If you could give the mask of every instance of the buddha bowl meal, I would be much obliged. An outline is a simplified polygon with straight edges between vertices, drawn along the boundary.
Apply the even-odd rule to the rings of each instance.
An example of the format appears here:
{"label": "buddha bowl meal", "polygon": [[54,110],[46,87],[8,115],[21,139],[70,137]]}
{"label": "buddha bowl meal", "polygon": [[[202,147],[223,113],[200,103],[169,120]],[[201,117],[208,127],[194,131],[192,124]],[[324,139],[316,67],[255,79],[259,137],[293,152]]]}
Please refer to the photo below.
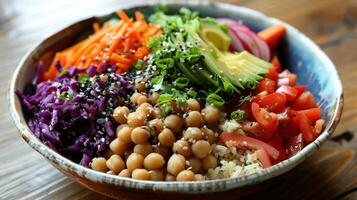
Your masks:
{"label": "buddha bowl meal", "polygon": [[317,138],[323,130],[325,121],[320,114],[320,110],[307,86],[297,84],[298,77],[279,62],[279,46],[286,30],[283,24],[273,25],[259,32],[255,32],[243,22],[228,18],[201,17],[198,13],[182,7],[178,12],[167,14],[161,9],[147,16],[138,11],[132,16],[121,10],[117,12],[117,17],[103,23],[94,23],[92,33],[71,46],[56,53],[50,66],[44,66],[43,62],[38,63],[36,75],[24,91],[15,91],[21,101],[29,128],[42,143],[74,162],[91,169],[116,176],[155,181],[196,181],[240,177],[263,170],[292,157]]}

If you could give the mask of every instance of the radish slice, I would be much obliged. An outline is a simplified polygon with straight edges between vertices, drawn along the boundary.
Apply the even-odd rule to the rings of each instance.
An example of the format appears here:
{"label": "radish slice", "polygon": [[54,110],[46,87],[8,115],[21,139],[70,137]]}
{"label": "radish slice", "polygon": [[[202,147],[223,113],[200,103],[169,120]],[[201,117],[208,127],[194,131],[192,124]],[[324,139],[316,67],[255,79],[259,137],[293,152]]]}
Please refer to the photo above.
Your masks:
{"label": "radish slice", "polygon": [[237,37],[239,38],[243,45],[245,49],[254,55],[257,55],[255,56],[260,57],[260,52],[258,48],[257,44],[250,34],[242,28],[241,28],[238,26],[233,26],[235,27],[231,27],[233,32],[234,32]]}
{"label": "radish slice", "polygon": [[243,45],[238,36],[236,36],[236,34],[231,30],[229,30],[228,33],[232,40],[231,41],[231,46],[230,50],[231,49],[234,51],[244,51],[245,49]]}
{"label": "radish slice", "polygon": [[271,57],[271,51],[269,47],[266,42],[262,39],[254,32],[246,26],[240,22],[227,18],[217,18],[217,22],[222,23],[227,23],[229,28],[228,32],[232,40],[230,49],[234,51],[238,51],[239,52],[245,50],[253,54],[258,57],[267,61],[270,61]]}

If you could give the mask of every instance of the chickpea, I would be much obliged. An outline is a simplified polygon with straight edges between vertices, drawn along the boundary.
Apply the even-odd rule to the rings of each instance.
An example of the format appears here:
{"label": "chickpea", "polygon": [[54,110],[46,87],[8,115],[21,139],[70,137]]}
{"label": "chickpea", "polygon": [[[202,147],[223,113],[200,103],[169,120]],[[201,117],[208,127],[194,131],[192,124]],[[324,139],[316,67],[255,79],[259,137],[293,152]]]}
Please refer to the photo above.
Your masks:
{"label": "chickpea", "polygon": [[206,127],[205,127],[201,129],[205,136],[205,137],[210,144],[211,144],[215,143],[216,139],[215,133],[210,129]]}
{"label": "chickpea", "polygon": [[217,167],[217,160],[213,155],[209,155],[207,156],[203,159],[202,160],[202,168],[207,171],[208,169],[212,169]]}
{"label": "chickpea", "polygon": [[137,104],[140,105],[147,102],[148,98],[147,100],[147,96],[143,95],[139,96],[137,100]]}
{"label": "chickpea", "polygon": [[181,155],[177,154],[173,154],[168,161],[167,166],[167,172],[168,172],[173,175],[177,175],[177,174],[185,169],[185,158]]}
{"label": "chickpea", "polygon": [[128,124],[120,124],[116,129],[116,131],[117,135],[119,131],[125,127],[128,127]]}
{"label": "chickpea", "polygon": [[144,102],[146,103],[139,104],[141,105],[137,108],[136,112],[141,112],[148,117],[150,116],[153,111],[153,108],[151,104]]}
{"label": "chickpea", "polygon": [[190,145],[187,141],[181,140],[179,140],[175,142],[173,146],[173,152],[180,154],[186,157],[191,155],[191,149]]}
{"label": "chickpea", "polygon": [[133,179],[144,180],[150,180],[150,176],[149,172],[145,169],[136,169],[132,171],[132,177]]}
{"label": "chickpea", "polygon": [[139,91],[140,92],[145,92],[146,88],[146,83],[142,81],[135,83],[135,87],[134,85],[135,90]]}
{"label": "chickpea", "polygon": [[149,95],[149,99],[148,99],[150,103],[155,104],[156,104],[157,101],[160,95],[159,93],[155,92],[153,92],[153,93]]}
{"label": "chickpea", "polygon": [[130,178],[131,176],[131,174],[129,170],[128,169],[124,169],[117,175],[121,177],[126,177]]}
{"label": "chickpea", "polygon": [[189,109],[189,110],[194,111],[200,111],[200,103],[195,99],[188,99],[187,101],[187,105]]}
{"label": "chickpea", "polygon": [[153,148],[154,148],[154,152],[158,153],[163,156],[165,160],[167,160],[169,155],[169,150],[168,148],[161,145],[154,145]]}
{"label": "chickpea", "polygon": [[166,147],[170,147],[173,146],[174,143],[176,139],[175,136],[171,130],[167,128],[166,128],[162,130],[158,136],[158,141],[159,139],[160,144]]}
{"label": "chickpea", "polygon": [[157,107],[155,107],[154,106],[153,111],[151,114],[153,118],[157,118],[157,119],[162,117],[161,113],[161,109]]}
{"label": "chickpea", "polygon": [[91,168],[94,170],[102,172],[107,172],[108,170],[107,166],[106,165],[106,159],[102,157],[96,157],[98,158],[93,158],[92,162],[91,163]]}
{"label": "chickpea", "polygon": [[135,93],[134,92],[130,98],[130,101],[135,104],[136,104],[138,99],[141,95],[140,93],[136,92]]}
{"label": "chickpea", "polygon": [[134,113],[130,113],[127,118],[127,122],[130,128],[131,127],[133,128],[143,126],[147,123],[146,122],[147,117],[144,113],[140,112],[132,112]]}
{"label": "chickpea", "polygon": [[207,108],[202,109],[202,115],[205,122],[210,125],[217,124],[220,118],[220,110],[217,108],[209,105],[205,107]]}
{"label": "chickpea", "polygon": [[165,163],[163,156],[157,153],[151,153],[145,157],[144,162],[144,167],[148,170],[153,170],[162,168]]}
{"label": "chickpea", "polygon": [[142,168],[143,164],[144,158],[141,154],[135,153],[131,153],[133,154],[130,154],[126,161],[126,165],[128,170],[132,172],[135,168],[136,169]]}
{"label": "chickpea", "polygon": [[117,138],[115,139],[110,143],[109,147],[112,152],[119,155],[124,155],[124,154],[128,149],[129,151],[130,145],[130,143],[125,143],[120,140]]}
{"label": "chickpea", "polygon": [[157,134],[158,134],[162,131],[164,127],[164,123],[159,119],[154,119],[148,122],[148,124],[149,128],[155,132]]}
{"label": "chickpea", "polygon": [[122,158],[118,155],[112,155],[106,162],[107,167],[112,171],[117,174],[122,171],[125,167],[125,163]]}
{"label": "chickpea", "polygon": [[176,181],[176,177],[168,173],[165,175],[165,181]]}
{"label": "chickpea", "polygon": [[189,129],[188,127],[184,133],[183,137],[186,141],[190,141],[191,142],[203,139],[203,135],[204,136],[202,131],[200,131],[202,130],[196,127],[189,127]]}
{"label": "chickpea", "polygon": [[193,175],[195,175],[192,171],[188,170],[184,170],[179,173],[178,174],[176,178],[176,181],[194,181],[195,176]]}
{"label": "chickpea", "polygon": [[195,174],[194,176],[194,180],[197,181],[204,181],[205,179],[205,177],[203,175],[199,174]]}
{"label": "chickpea", "polygon": [[201,127],[203,122],[200,112],[196,111],[191,111],[187,114],[189,115],[185,118],[185,123],[186,127]]}
{"label": "chickpea", "polygon": [[172,114],[168,116],[167,116],[164,121],[165,126],[170,129],[176,134],[177,134],[181,133],[182,127],[184,122],[182,118],[177,115]]}
{"label": "chickpea", "polygon": [[125,124],[127,121],[127,117],[129,113],[129,109],[125,106],[121,106],[123,107],[118,107],[114,109],[113,114],[113,116],[114,120],[120,124]]}
{"label": "chickpea", "polygon": [[130,127],[127,126],[122,128],[117,132],[117,135],[118,139],[124,143],[130,143],[131,141],[131,133],[133,129]]}
{"label": "chickpea", "polygon": [[144,157],[153,152],[153,149],[151,145],[152,144],[146,143],[142,144],[138,144],[134,146],[133,152],[138,153],[144,156]]}
{"label": "chickpea", "polygon": [[194,172],[195,173],[197,173],[201,168],[202,163],[201,160],[195,157],[192,157],[188,159],[189,166],[190,170]]}
{"label": "chickpea", "polygon": [[210,150],[210,145],[207,141],[203,140],[200,140],[195,143],[191,145],[191,150],[194,156],[200,159],[201,159],[205,158],[208,154]]}
{"label": "chickpea", "polygon": [[144,128],[141,127],[137,127],[133,129],[131,133],[131,141],[132,139],[133,143],[138,144],[142,144],[147,143],[148,139],[150,135],[149,131]]}
{"label": "chickpea", "polygon": [[163,181],[165,177],[164,172],[161,170],[152,170],[150,171],[149,172],[150,176],[150,180],[157,181]]}

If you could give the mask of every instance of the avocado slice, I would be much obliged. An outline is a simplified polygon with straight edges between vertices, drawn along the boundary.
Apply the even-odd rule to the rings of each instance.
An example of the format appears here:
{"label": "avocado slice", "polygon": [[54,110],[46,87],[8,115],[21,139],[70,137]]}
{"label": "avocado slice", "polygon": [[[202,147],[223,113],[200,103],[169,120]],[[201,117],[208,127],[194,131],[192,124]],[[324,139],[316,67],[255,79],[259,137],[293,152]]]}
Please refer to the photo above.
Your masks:
{"label": "avocado slice", "polygon": [[[223,79],[228,80],[235,86],[238,88],[254,88],[258,82],[263,78],[262,75],[267,73],[272,64],[254,56],[246,51],[235,53],[228,52],[229,43],[226,49],[227,44],[216,44],[219,43],[224,43],[228,41],[226,37],[230,38],[227,33],[225,33],[217,23],[207,23],[204,21],[197,20],[193,20],[186,24],[186,29],[188,33],[188,40],[200,46],[204,59],[205,65],[211,73],[216,74]],[[213,31],[215,35],[211,41]],[[219,49],[225,49],[223,51]]]}
{"label": "avocado slice", "polygon": [[201,20],[201,29],[199,33],[200,37],[206,42],[208,43],[209,41],[213,45],[219,50],[223,52],[228,51],[231,42],[231,38],[219,27],[216,24],[208,22]]}

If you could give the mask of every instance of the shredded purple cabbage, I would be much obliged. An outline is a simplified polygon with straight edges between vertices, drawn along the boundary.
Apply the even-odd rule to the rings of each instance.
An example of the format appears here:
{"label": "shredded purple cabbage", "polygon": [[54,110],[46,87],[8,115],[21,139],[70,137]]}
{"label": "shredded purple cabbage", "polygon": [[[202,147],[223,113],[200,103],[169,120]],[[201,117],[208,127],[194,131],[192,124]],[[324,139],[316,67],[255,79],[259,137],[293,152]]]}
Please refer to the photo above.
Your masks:
{"label": "shredded purple cabbage", "polygon": [[102,156],[108,148],[109,144],[115,137],[114,127],[118,126],[111,116],[114,108],[118,106],[122,100],[127,101],[130,95],[133,91],[133,86],[122,76],[115,73],[115,65],[106,65],[102,66],[102,73],[97,73],[97,67],[93,66],[86,71],[72,67],[66,72],[58,62],[56,66],[60,73],[53,81],[40,81],[43,67],[42,63],[40,63],[35,77],[29,87],[34,89],[27,89],[24,93],[17,91],[17,95],[21,98],[24,109],[28,116],[28,125],[33,132],[44,144],[84,166],[88,167],[90,162],[93,157]]}

